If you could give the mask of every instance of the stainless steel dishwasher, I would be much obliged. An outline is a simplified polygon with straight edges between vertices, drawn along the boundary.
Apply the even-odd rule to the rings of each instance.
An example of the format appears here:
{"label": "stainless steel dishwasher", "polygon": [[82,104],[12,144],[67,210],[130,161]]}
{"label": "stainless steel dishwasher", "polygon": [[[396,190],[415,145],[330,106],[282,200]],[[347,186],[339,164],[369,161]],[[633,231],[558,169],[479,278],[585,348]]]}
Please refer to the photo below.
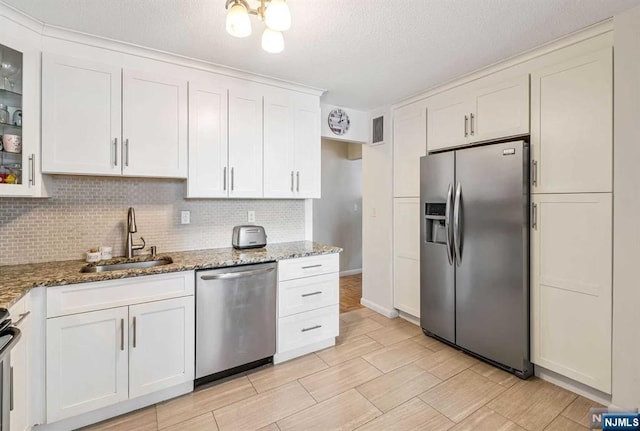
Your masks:
{"label": "stainless steel dishwasher", "polygon": [[197,272],[196,285],[196,385],[204,383],[271,362],[276,350],[276,294],[277,284],[276,263],[267,263],[201,271]]}

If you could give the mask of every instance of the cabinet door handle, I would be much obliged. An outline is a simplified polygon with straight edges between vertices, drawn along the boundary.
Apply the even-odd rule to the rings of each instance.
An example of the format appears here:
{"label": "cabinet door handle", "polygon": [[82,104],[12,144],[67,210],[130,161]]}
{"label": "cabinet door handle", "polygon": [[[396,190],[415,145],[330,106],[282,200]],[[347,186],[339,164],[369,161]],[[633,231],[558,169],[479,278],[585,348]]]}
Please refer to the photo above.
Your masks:
{"label": "cabinet door handle", "polygon": [[114,140],[114,166],[118,166],[118,139],[117,136]]}
{"label": "cabinet door handle", "polygon": [[473,113],[471,113],[470,116],[470,133],[473,137],[474,133],[474,119],[475,117]]}
{"label": "cabinet door handle", "polygon": [[296,174],[297,182],[296,191],[299,192],[300,186],[300,174],[298,170]]}
{"label": "cabinet door handle", "polygon": [[316,265],[303,266],[302,269],[308,269],[321,267],[324,265],[320,264],[314,264]]}
{"label": "cabinet door handle", "polygon": [[223,169],[223,190],[226,191],[227,187],[227,169],[226,165]]}
{"label": "cabinet door handle", "polygon": [[137,321],[135,315],[133,318],[133,348],[136,348],[137,344]]}
{"label": "cabinet door handle", "polygon": [[305,332],[321,328],[323,326],[321,325],[315,325],[315,326],[307,328],[305,328],[301,329],[301,332]]}
{"label": "cabinet door handle", "polygon": [[29,172],[29,183],[33,186],[35,186],[35,154],[32,153],[29,157],[29,165],[30,163]]}
{"label": "cabinet door handle", "polygon": [[315,292],[303,294],[300,296],[305,297],[306,297],[318,295],[324,293],[321,291],[317,291]]}
{"label": "cabinet door handle", "polygon": [[123,351],[124,351],[124,328],[125,324],[124,319],[121,319],[120,332],[121,341],[120,346],[120,350]]}
{"label": "cabinet door handle", "polygon": [[19,315],[19,319],[13,323],[14,326],[18,326],[30,315],[30,311],[26,311],[28,312],[22,313]]}
{"label": "cabinet door handle", "polygon": [[231,170],[231,191],[234,191],[234,167],[232,167]]}
{"label": "cabinet door handle", "polygon": [[129,165],[129,141],[128,137],[125,141],[125,167],[128,167]]}
{"label": "cabinet door handle", "polygon": [[537,230],[537,205],[536,203],[532,203],[532,228],[535,230]]}
{"label": "cabinet door handle", "polygon": [[291,192],[295,191],[294,190],[294,171],[291,171]]}
{"label": "cabinet door handle", "polygon": [[10,411],[14,411],[14,368],[12,365],[10,368]]}
{"label": "cabinet door handle", "polygon": [[532,185],[535,187],[537,187],[538,183],[538,164],[536,160],[532,160]]}
{"label": "cabinet door handle", "polygon": [[467,137],[468,135],[468,126],[469,118],[466,114],[464,117],[464,136]]}

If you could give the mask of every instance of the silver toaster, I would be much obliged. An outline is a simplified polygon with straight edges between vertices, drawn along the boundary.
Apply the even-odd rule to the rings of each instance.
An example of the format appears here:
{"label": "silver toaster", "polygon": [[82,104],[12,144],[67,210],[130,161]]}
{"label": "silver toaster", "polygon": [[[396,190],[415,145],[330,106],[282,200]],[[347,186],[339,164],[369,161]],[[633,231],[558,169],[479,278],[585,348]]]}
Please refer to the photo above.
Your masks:
{"label": "silver toaster", "polygon": [[240,249],[258,248],[266,246],[267,238],[264,227],[253,225],[241,225],[233,227],[232,242],[233,248]]}

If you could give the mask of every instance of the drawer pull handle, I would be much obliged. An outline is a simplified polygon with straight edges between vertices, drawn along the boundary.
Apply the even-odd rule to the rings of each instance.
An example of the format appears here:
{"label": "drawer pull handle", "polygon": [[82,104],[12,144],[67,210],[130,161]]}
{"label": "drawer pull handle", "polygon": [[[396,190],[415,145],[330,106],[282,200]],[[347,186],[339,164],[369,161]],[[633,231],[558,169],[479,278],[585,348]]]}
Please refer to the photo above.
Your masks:
{"label": "drawer pull handle", "polygon": [[17,326],[18,326],[30,315],[30,311],[28,311],[19,315],[19,319],[12,325]]}
{"label": "drawer pull handle", "polygon": [[303,266],[302,269],[309,269],[321,267],[324,265],[321,264],[315,264],[317,265]]}
{"label": "drawer pull handle", "polygon": [[303,294],[301,296],[303,297],[307,297],[321,294],[324,292],[320,291],[317,291],[315,292]]}
{"label": "drawer pull handle", "polygon": [[315,326],[307,328],[303,328],[301,331],[301,332],[305,332],[321,328],[323,326],[321,325],[315,325]]}

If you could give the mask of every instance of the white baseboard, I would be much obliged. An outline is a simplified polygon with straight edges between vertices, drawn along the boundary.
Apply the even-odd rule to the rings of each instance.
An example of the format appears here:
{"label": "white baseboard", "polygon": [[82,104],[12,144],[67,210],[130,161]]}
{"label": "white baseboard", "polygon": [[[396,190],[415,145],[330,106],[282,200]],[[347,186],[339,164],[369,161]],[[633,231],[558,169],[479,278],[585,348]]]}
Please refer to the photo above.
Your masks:
{"label": "white baseboard", "polygon": [[534,370],[535,376],[541,379],[549,382],[583,396],[604,405],[608,407],[612,407],[612,399],[611,395],[602,392],[596,389],[592,388],[574,380],[542,367],[535,365]]}
{"label": "white baseboard", "polygon": [[393,309],[389,309],[381,306],[362,297],[360,303],[364,306],[378,313],[383,315],[388,318],[395,318],[399,315],[397,310]]}
{"label": "white baseboard", "polygon": [[362,273],[362,269],[360,268],[357,269],[341,271],[339,274],[340,277],[354,275],[360,274]]}
{"label": "white baseboard", "polygon": [[194,388],[193,380],[185,383],[150,394],[126,401],[90,412],[48,424],[37,425],[34,429],[38,431],[67,431],[72,429],[76,429],[93,424],[158,403],[162,401],[177,397],[192,392]]}
{"label": "white baseboard", "polygon": [[402,311],[399,311],[399,317],[415,325],[420,326],[420,319],[412,315]]}

